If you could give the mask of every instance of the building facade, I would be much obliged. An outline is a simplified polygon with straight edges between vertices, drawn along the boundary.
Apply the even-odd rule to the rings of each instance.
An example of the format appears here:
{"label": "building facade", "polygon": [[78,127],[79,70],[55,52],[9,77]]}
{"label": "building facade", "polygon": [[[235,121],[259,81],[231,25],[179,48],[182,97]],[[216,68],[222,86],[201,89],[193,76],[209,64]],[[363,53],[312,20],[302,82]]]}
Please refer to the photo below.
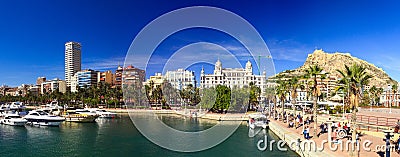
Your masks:
{"label": "building facade", "polygon": [[185,89],[187,86],[192,85],[194,88],[196,85],[196,81],[194,72],[182,69],[177,69],[179,70],[171,71],[167,71],[164,77],[165,80],[169,82],[172,86],[173,87],[179,90]]}
{"label": "building facade", "polygon": [[40,85],[44,82],[46,81],[46,77],[38,77],[36,81],[36,85]]}
{"label": "building facade", "polygon": [[56,79],[46,81],[41,84],[40,92],[43,94],[48,93],[49,93],[53,92],[57,90],[62,93],[65,93],[67,88],[66,85],[66,81],[58,79],[59,78],[54,78]]}
{"label": "building facade", "polygon": [[8,88],[5,92],[5,95],[14,96],[18,96],[18,87],[12,87]]}
{"label": "building facade", "polygon": [[115,72],[114,83],[113,81],[114,86],[119,87],[123,86],[122,85],[122,79],[123,67],[119,66],[118,66]]}
{"label": "building facade", "polygon": [[78,84],[77,73],[75,73],[71,78],[70,82],[71,80],[71,84],[70,88],[71,92],[78,92],[78,88],[79,88]]}
{"label": "building facade", "polygon": [[40,95],[41,85],[37,86],[39,85],[33,85],[35,86],[30,86],[28,90],[32,95],[36,96]]}
{"label": "building facade", "polygon": [[383,93],[380,96],[380,101],[379,103],[386,107],[394,107],[392,106],[399,107],[400,105],[400,95],[399,91],[400,87],[396,90],[393,90],[392,86],[391,85],[387,85],[387,87],[383,89]]}
{"label": "building facade", "polygon": [[265,90],[267,87],[266,76],[266,72],[264,71],[262,75],[257,75],[253,74],[252,64],[249,60],[246,64],[245,69],[241,68],[222,68],[222,64],[219,59],[215,64],[214,73],[212,74],[206,74],[204,73],[204,69],[202,69],[201,73],[200,84],[200,88],[208,88],[215,87],[218,85],[225,85],[231,88],[237,87],[238,88],[242,88],[246,86],[249,86],[251,82],[255,85],[261,89],[261,97],[265,97]]}
{"label": "building facade", "polygon": [[97,76],[98,72],[94,70],[90,69],[85,69],[87,70],[78,71],[76,74],[77,83],[77,87],[82,88],[86,88],[90,87],[94,85],[97,85]]}
{"label": "building facade", "polygon": [[145,70],[140,69],[135,67],[131,65],[124,68],[123,69],[121,77],[122,83],[123,85],[127,85],[127,86],[131,85],[135,85],[135,87],[141,88],[145,79]]}
{"label": "building facade", "polygon": [[159,86],[161,86],[163,84],[164,80],[164,78],[162,74],[160,73],[155,73],[155,75],[154,76],[150,76],[150,78],[146,80],[147,81],[142,84],[145,85],[150,85],[151,81],[154,85],[154,87]]}
{"label": "building facade", "polygon": [[77,42],[74,42],[70,41],[72,42],[67,42],[65,45],[65,80],[67,84],[67,87],[71,87],[71,80],[75,73],[81,70],[81,44]]}
{"label": "building facade", "polygon": [[114,81],[114,73],[113,75],[112,71],[108,70],[110,71],[100,72],[98,72],[97,77],[98,77],[97,79],[98,83],[106,83],[112,85],[113,85]]}

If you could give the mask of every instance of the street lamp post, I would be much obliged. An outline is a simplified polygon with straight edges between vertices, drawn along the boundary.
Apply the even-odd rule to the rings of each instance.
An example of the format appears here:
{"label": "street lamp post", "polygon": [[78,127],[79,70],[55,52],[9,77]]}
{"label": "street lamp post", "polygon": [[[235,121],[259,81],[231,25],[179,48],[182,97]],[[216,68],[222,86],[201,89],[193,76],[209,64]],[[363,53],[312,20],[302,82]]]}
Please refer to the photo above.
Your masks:
{"label": "street lamp post", "polygon": [[304,103],[303,111],[303,115],[301,116],[303,116],[302,125],[303,133],[304,131],[305,127],[304,124],[305,119],[304,121],[305,116],[305,112],[304,112],[306,105],[306,103]]}

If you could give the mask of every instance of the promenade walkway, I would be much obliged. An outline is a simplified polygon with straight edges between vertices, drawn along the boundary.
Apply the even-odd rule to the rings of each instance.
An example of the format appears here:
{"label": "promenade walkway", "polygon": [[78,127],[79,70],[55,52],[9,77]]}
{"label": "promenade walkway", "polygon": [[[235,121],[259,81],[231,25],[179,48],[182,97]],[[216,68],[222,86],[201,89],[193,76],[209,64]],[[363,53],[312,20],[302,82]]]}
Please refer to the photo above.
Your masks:
{"label": "promenade walkway", "polygon": [[[366,157],[378,157],[385,153],[381,151],[381,146],[385,145],[385,142],[383,141],[384,137],[377,137],[364,134],[360,135],[361,140],[360,151],[356,152],[355,156]],[[328,143],[324,143],[324,149],[323,154],[319,153],[313,153],[314,150],[309,151],[304,149],[304,152],[299,153],[300,156],[309,156],[322,156],[320,155],[327,156],[351,156],[349,151],[346,150],[346,145],[347,139],[341,139],[342,141],[343,150],[340,150],[340,144],[336,144],[339,148],[335,151],[330,149]],[[297,128],[288,128],[288,124],[281,121],[272,120],[270,126],[274,127],[280,127],[280,132],[275,134],[280,134],[284,133],[288,135],[294,136],[301,139],[301,141],[306,141],[302,134],[302,127]],[[328,135],[325,133],[318,137],[313,137],[309,140],[313,140],[316,144],[317,148],[321,148],[322,146],[323,140],[328,140]],[[370,151],[363,149],[363,143],[368,139],[371,143],[367,148],[370,148]],[[312,136],[314,130],[312,122],[310,128],[310,136]],[[399,154],[393,151],[391,154],[392,157],[400,156]],[[317,127],[317,134],[320,130]],[[332,144],[333,149],[335,144],[333,144]]]}

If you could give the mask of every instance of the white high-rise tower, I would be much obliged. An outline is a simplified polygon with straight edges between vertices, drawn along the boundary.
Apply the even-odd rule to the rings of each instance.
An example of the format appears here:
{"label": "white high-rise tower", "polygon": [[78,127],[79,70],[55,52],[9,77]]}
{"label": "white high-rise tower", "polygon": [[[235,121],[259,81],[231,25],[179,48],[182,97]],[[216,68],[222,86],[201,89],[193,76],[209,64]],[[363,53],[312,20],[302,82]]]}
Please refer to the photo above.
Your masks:
{"label": "white high-rise tower", "polygon": [[80,43],[71,41],[72,42],[69,42],[65,43],[65,78],[67,86],[67,87],[71,87],[71,80],[75,73],[81,70],[81,45]]}

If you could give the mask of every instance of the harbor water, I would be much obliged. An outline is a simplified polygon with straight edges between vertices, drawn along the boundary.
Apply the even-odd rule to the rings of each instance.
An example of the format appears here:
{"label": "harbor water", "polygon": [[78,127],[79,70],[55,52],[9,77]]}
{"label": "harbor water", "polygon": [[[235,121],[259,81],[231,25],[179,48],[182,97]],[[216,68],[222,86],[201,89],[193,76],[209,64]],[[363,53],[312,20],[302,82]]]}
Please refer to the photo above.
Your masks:
{"label": "harbor water", "polygon": [[[262,132],[251,138],[248,137],[248,128],[245,123],[238,128],[234,134],[225,141],[215,147],[200,152],[186,153],[171,151],[160,147],[146,139],[135,127],[127,114],[119,116],[121,118],[109,119],[97,119],[95,123],[77,123],[65,122],[59,127],[33,127],[29,126],[21,127],[17,127],[5,125],[0,125],[0,153],[2,157],[39,156],[84,156],[108,156],[175,156],[195,157],[206,156],[210,157],[217,156],[290,156],[297,157],[298,155],[291,151],[282,152],[277,150],[277,146],[273,145],[273,150],[259,151],[256,143],[267,135],[268,140],[279,140],[273,133],[268,131]],[[198,131],[207,129],[215,125],[215,121],[190,118],[186,118],[174,115],[161,115],[160,118],[165,124],[182,131]]]}

